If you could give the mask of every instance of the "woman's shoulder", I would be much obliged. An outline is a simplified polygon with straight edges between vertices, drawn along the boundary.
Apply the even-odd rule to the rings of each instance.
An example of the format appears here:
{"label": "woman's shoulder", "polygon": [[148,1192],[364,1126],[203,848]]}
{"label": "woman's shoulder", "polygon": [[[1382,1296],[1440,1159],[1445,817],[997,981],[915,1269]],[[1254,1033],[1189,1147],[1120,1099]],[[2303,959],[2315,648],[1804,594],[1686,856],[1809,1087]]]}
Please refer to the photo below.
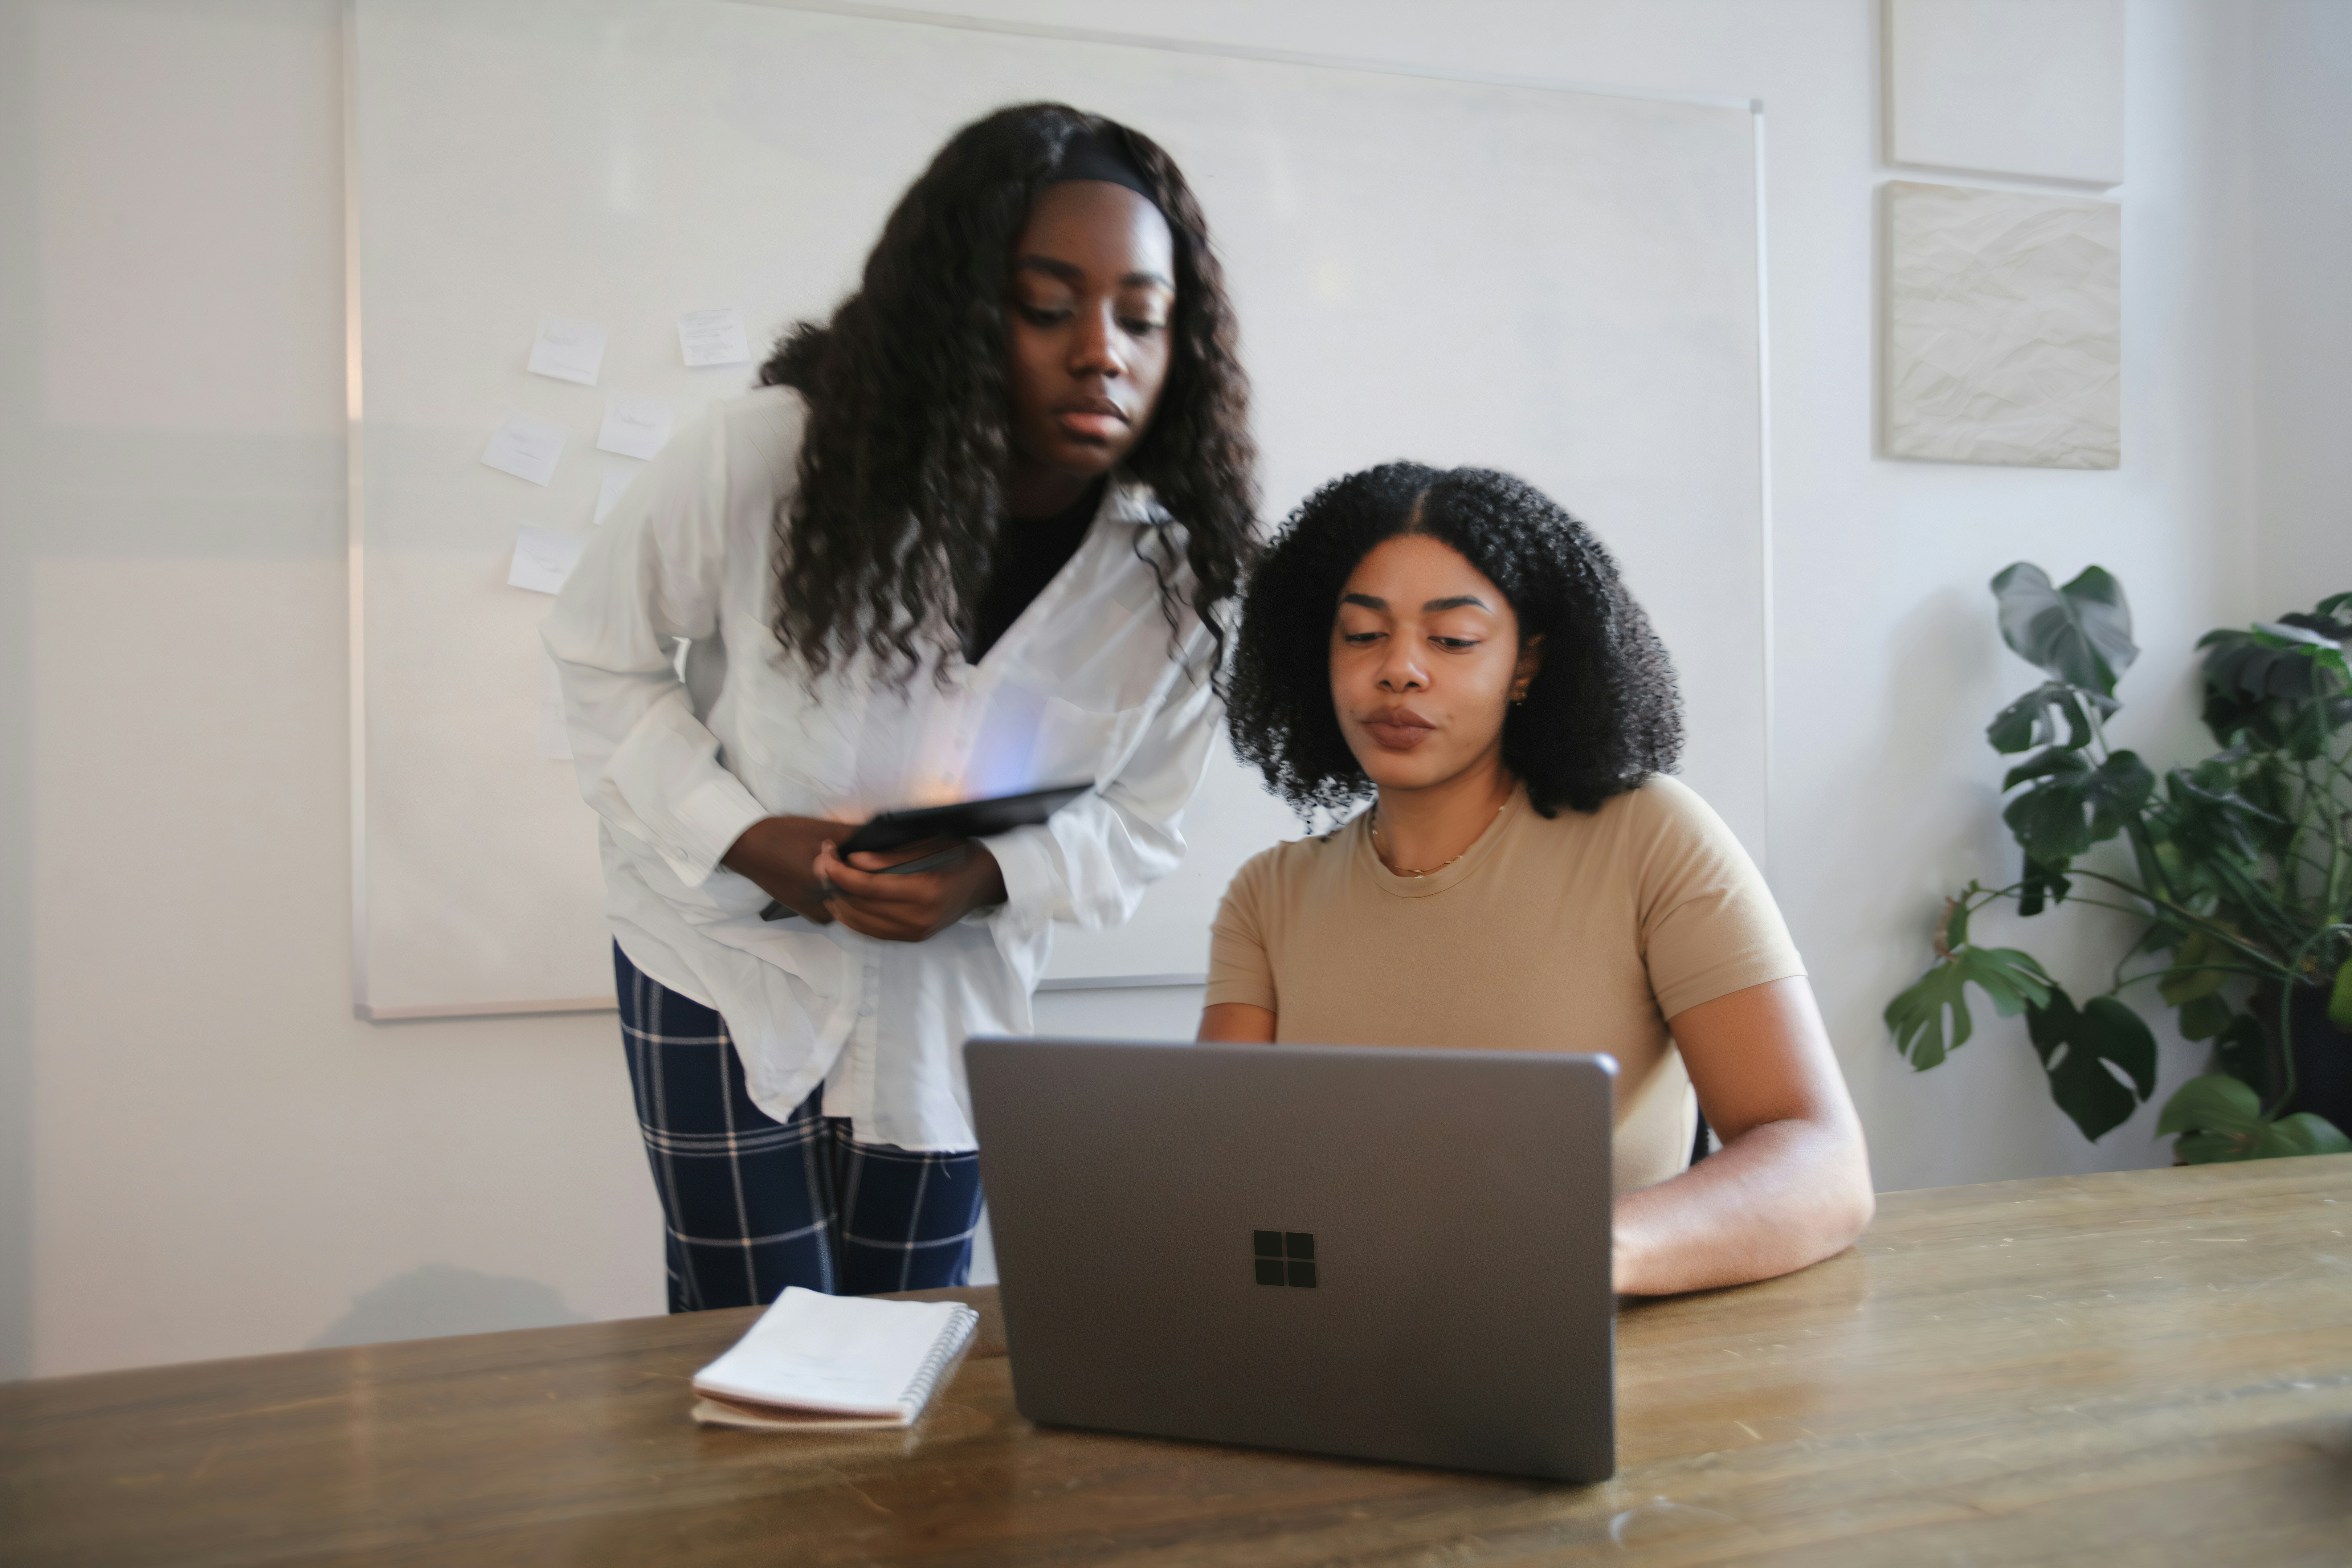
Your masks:
{"label": "woman's shoulder", "polygon": [[1660,826],[1716,819],[1716,815],[1699,793],[1669,773],[1653,773],[1604,800],[1591,812],[1580,812],[1563,805],[1551,819],[1555,824],[1570,825],[1579,823],[1612,831],[1654,830]]}
{"label": "woman's shoulder", "polygon": [[697,496],[715,504],[723,496],[726,510],[748,509],[748,513],[765,517],[797,481],[798,461],[806,419],[806,406],[801,393],[772,385],[712,402],[679,431],[650,464],[651,477],[635,487],[639,491],[668,493],[675,500]]}
{"label": "woman's shoulder", "polygon": [[1352,840],[1357,830],[1354,818],[1326,833],[1277,843],[1246,859],[1233,879],[1230,891],[1255,899],[1284,899],[1297,892],[1313,879],[1343,869],[1352,850]]}
{"label": "woman's shoulder", "polygon": [[1732,828],[1699,793],[1679,780],[1659,773],[1603,805],[1601,816],[1613,816],[1633,875],[1643,882],[1695,876],[1754,877],[1753,860]]}
{"label": "woman's shoulder", "polygon": [[761,386],[712,404],[706,412],[706,424],[723,436],[730,454],[769,454],[783,452],[796,456],[807,422],[807,404],[803,393],[785,386]]}
{"label": "woman's shoulder", "polygon": [[1590,814],[1561,806],[1547,825],[1538,818],[1537,830],[1546,837],[1564,840],[1612,841],[1640,852],[1696,845],[1715,845],[1732,837],[1728,826],[1698,792],[1674,776],[1653,772],[1638,784],[1606,799]]}
{"label": "woman's shoulder", "polygon": [[1677,777],[1663,773],[1653,773],[1615,799],[1625,803],[1624,809],[1637,819],[1668,824],[1715,823],[1721,820],[1702,795]]}

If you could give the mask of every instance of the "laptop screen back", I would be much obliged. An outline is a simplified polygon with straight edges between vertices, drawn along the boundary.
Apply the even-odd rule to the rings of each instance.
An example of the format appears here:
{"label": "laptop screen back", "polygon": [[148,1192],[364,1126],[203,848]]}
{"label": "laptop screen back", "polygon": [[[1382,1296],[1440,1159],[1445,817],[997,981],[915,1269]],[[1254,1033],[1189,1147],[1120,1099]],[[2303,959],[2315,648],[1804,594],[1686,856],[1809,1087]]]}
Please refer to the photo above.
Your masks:
{"label": "laptop screen back", "polygon": [[966,1053],[1020,1410],[1041,1422],[1591,1481],[1613,1470],[1609,1153],[1612,1065],[1607,1058],[1517,1052],[974,1039]]}

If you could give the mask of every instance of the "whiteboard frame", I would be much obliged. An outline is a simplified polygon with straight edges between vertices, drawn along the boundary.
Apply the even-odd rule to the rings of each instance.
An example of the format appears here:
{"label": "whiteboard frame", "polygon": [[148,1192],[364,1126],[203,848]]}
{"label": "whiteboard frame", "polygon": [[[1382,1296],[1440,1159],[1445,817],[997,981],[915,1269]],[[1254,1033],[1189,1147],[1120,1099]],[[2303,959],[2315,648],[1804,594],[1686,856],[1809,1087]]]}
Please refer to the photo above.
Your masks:
{"label": "whiteboard frame", "polygon": [[[1762,673],[1762,797],[1765,840],[1756,858],[1769,881],[1775,750],[1776,649],[1769,260],[1764,101],[1754,99],[1639,89],[1569,79],[1445,68],[1315,51],[1295,51],[1024,22],[836,0],[721,0],[731,5],[847,16],[968,31],[1404,77],[1449,80],[1618,99],[1746,110],[1752,117],[1756,231],[1759,578]],[[415,1007],[380,1007],[367,1003],[366,732],[364,639],[364,450],[357,87],[358,63],[357,0],[344,0],[342,29],[350,726],[352,909],[352,1003],[355,1017],[374,1022],[616,1011],[614,995]],[[1040,981],[1038,991],[1147,988],[1205,984],[1204,973],[1072,977]]]}

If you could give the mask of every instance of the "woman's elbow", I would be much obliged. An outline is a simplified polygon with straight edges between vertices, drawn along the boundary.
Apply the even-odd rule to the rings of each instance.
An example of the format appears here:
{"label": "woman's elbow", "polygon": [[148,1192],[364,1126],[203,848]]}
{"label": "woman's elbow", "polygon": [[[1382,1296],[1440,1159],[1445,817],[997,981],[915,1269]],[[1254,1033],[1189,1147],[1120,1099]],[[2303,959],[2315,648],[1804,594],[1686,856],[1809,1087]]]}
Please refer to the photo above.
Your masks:
{"label": "woman's elbow", "polygon": [[1855,1190],[1843,1194],[1843,1204],[1832,1227],[1835,1239],[1831,1252],[1841,1251],[1856,1242],[1866,1231],[1875,1215],[1875,1197],[1865,1176],[1855,1184]]}
{"label": "woman's elbow", "polygon": [[1822,1257],[1832,1256],[1856,1242],[1869,1226],[1875,1215],[1875,1195],[1871,1179],[1866,1149],[1858,1125],[1850,1125],[1843,1131],[1822,1208],[1822,1240],[1826,1245]]}

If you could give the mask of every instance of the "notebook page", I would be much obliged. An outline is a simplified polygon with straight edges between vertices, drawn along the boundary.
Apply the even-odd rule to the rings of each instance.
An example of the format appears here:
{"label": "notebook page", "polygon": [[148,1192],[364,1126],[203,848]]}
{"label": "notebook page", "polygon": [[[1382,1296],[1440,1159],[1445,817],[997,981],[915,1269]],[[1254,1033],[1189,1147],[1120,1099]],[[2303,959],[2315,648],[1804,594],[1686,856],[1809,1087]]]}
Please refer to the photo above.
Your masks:
{"label": "notebook page", "polygon": [[816,1433],[907,1428],[912,1424],[899,1416],[850,1416],[774,1406],[737,1404],[707,1396],[696,1398],[690,1414],[696,1424],[765,1432]]}
{"label": "notebook page", "polygon": [[967,1334],[977,1315],[961,1303],[898,1301],[826,1295],[789,1287],[735,1346],[696,1375],[692,1385],[701,1394],[840,1415],[911,1418],[917,1377],[938,1352]]}

